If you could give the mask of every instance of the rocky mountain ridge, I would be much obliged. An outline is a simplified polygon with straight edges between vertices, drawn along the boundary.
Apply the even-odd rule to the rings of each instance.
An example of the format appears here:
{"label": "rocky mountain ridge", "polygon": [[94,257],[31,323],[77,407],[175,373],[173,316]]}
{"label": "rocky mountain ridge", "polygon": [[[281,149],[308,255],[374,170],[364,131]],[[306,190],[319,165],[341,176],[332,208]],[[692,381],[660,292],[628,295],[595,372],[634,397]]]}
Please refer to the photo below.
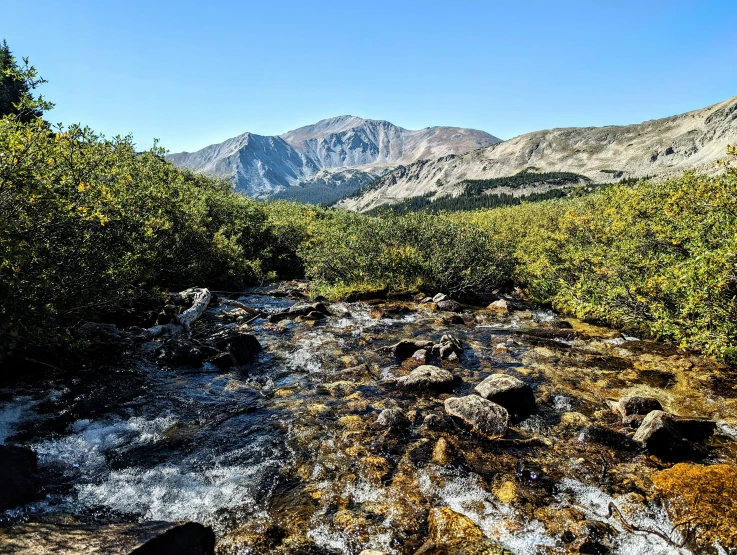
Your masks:
{"label": "rocky mountain ridge", "polygon": [[480,180],[511,176],[523,171],[556,172],[575,172],[600,183],[635,177],[665,177],[690,169],[707,172],[715,171],[717,161],[725,158],[727,145],[737,143],[737,96],[715,105],[679,115],[632,125],[578,128],[560,128],[534,132],[460,155],[448,155],[432,160],[421,160],[386,173],[379,179],[337,204],[344,209],[363,211],[423,195],[430,195],[434,198],[457,195],[465,191],[465,180]]}
{"label": "rocky mountain ridge", "polygon": [[[416,131],[408,130],[385,121],[364,119],[352,116],[339,116],[300,128],[278,136],[264,136],[246,133],[192,153],[169,154],[168,159],[177,165],[232,180],[238,189],[251,196],[266,197],[298,185],[308,188],[312,177],[326,170],[335,170],[321,175],[318,181],[322,182],[334,175],[340,185],[349,181],[357,187],[372,180],[386,170],[425,158],[435,158],[453,153],[459,154],[498,143],[499,139],[482,131],[452,127],[432,127]],[[362,180],[356,181],[356,173],[352,170],[347,178],[341,171],[362,169]],[[337,186],[341,194],[347,192]]]}

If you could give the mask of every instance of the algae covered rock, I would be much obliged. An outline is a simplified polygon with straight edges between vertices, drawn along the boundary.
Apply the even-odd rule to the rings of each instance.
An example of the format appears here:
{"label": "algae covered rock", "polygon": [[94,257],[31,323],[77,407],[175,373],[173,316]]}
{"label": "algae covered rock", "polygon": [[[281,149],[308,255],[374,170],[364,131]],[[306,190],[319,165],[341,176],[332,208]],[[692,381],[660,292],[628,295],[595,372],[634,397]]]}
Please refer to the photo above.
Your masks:
{"label": "algae covered rock", "polygon": [[414,555],[512,555],[510,551],[484,537],[483,533],[470,518],[458,513],[447,507],[431,509],[428,518],[428,540]]}
{"label": "algae covered rock", "polygon": [[737,548],[737,467],[725,464],[707,466],[685,463],[679,463],[669,469],[657,472],[651,478],[659,494],[663,499],[665,506],[672,521],[683,534],[690,532],[695,535],[697,543],[703,547],[710,546],[718,542],[723,548],[730,549]]}

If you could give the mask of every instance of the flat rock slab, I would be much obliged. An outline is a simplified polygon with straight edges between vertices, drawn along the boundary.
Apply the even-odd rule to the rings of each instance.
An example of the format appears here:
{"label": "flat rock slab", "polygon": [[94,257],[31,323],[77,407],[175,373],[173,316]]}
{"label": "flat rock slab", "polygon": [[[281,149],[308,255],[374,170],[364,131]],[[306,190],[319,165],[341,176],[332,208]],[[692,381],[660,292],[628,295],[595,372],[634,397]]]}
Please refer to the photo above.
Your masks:
{"label": "flat rock slab", "polygon": [[215,555],[215,536],[211,528],[192,522],[186,523],[148,522],[133,524],[88,525],[60,525],[44,523],[27,523],[0,530],[0,554],[46,555],[61,554],[97,555],[103,553],[107,555],[151,555],[155,554],[186,555]]}
{"label": "flat rock slab", "polygon": [[444,404],[446,412],[451,416],[458,418],[470,426],[476,432],[490,439],[502,438],[506,435],[509,423],[509,415],[506,409],[500,405],[476,395],[470,395],[463,397],[452,397],[445,400]]}
{"label": "flat rock slab", "polygon": [[494,374],[489,376],[480,383],[474,389],[483,398],[498,404],[505,408],[511,413],[520,416],[527,415],[535,409],[536,404],[534,394],[531,387],[519,379],[515,377],[505,374]]}
{"label": "flat rock slab", "polygon": [[421,365],[414,370],[408,375],[397,380],[397,385],[403,388],[422,390],[439,390],[451,388],[456,381],[456,377],[447,370],[435,366],[427,365]]}

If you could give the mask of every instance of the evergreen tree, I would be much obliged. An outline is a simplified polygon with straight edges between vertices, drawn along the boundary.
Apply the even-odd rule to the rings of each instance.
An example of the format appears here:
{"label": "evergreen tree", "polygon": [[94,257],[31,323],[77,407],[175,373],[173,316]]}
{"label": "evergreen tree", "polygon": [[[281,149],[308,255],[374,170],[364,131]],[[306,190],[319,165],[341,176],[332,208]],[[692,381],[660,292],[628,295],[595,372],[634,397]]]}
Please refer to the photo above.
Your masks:
{"label": "evergreen tree", "polygon": [[45,102],[41,97],[35,100],[30,92],[45,81],[37,76],[35,68],[28,65],[27,59],[23,60],[24,65],[20,67],[4,39],[3,40],[0,50],[0,117],[15,115],[21,122],[28,122],[41,116],[43,111],[50,108],[51,104]]}

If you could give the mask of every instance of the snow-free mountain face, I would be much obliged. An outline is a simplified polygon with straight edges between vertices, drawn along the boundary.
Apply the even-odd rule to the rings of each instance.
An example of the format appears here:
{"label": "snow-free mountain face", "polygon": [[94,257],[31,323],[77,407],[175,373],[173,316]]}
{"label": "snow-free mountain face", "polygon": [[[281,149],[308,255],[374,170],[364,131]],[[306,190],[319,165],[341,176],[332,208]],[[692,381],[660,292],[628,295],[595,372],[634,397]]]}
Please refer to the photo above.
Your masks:
{"label": "snow-free mountain face", "polygon": [[[583,175],[598,183],[610,182],[621,178],[664,177],[690,169],[706,172],[717,170],[716,161],[726,158],[727,146],[737,144],[737,96],[718,104],[680,115],[633,125],[580,128],[564,128],[533,132],[458,156],[445,156],[430,160],[425,159],[394,169],[337,205],[345,209],[363,211],[399,202],[412,197],[430,195],[433,199],[462,193],[465,180],[481,180],[512,176],[524,170],[542,172],[572,172]],[[491,191],[487,193],[517,194],[521,191]],[[536,191],[524,190],[525,195]]]}
{"label": "snow-free mountain face", "polygon": [[[320,183],[324,194],[326,182],[334,178],[342,185],[334,190],[345,194],[345,183],[352,183],[357,187],[372,180],[386,170],[423,159],[433,159],[450,154],[460,154],[497,143],[499,139],[483,131],[450,127],[434,127],[416,131],[407,130],[385,121],[367,120],[351,115],[328,119],[275,137],[262,136],[246,133],[219,144],[211,145],[193,153],[185,152],[171,155],[167,158],[177,165],[232,180],[238,189],[251,196],[266,197],[296,185],[308,192],[311,183]],[[349,170],[350,180],[342,173]],[[312,177],[319,173],[320,177],[317,181]]]}

